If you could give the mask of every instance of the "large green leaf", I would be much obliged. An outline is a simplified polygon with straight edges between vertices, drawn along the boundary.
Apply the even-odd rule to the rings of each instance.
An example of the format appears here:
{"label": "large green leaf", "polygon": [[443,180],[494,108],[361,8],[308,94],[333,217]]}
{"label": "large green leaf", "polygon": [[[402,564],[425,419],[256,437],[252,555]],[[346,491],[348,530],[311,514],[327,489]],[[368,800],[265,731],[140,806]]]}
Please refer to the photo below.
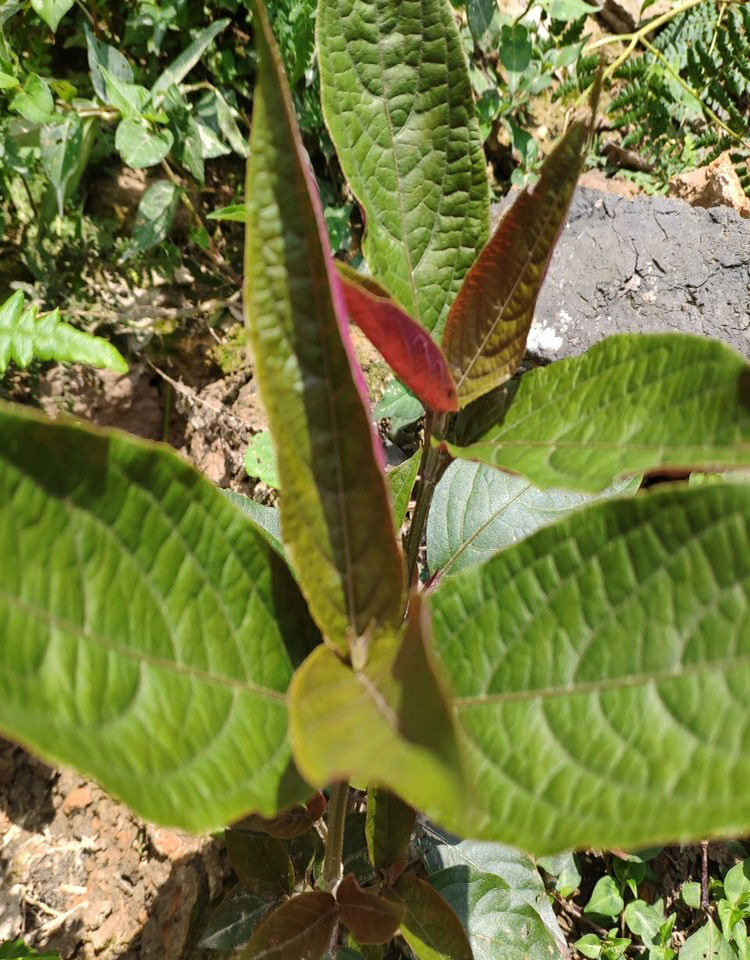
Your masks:
{"label": "large green leaf", "polygon": [[365,210],[368,225],[363,246],[370,270],[404,308],[439,339],[448,311],[466,272],[487,239],[489,227],[488,182],[464,55],[448,0],[320,0],[317,23],[323,111],[348,182]]}
{"label": "large green leaf", "polygon": [[525,854],[513,848],[496,843],[471,840],[463,840],[453,837],[431,824],[423,822],[417,844],[428,872],[434,874],[452,867],[463,867],[479,873],[490,874],[502,879],[509,887],[509,906],[528,905],[539,915],[551,936],[551,947],[548,952],[550,958],[568,955],[566,941],[551,905],[538,869],[532,860]]}
{"label": "large green leaf", "polygon": [[474,960],[496,960],[499,956],[505,960],[548,960],[561,954],[537,912],[529,904],[519,903],[509,882],[498,875],[476,870],[464,865],[456,865],[443,870],[431,876],[429,882],[456,912],[469,936]]}
{"label": "large green leaf", "polygon": [[402,558],[395,539],[391,508],[379,458],[379,441],[369,422],[365,387],[350,349],[345,311],[325,238],[325,227],[315,185],[303,149],[277,50],[262,6],[256,2],[258,65],[247,189],[246,279],[245,299],[258,379],[276,449],[282,495],[281,510],[284,541],[313,614],[328,641],[346,651],[350,634],[361,636],[373,625],[397,625],[401,614],[404,575]]}
{"label": "large green leaf", "polygon": [[740,834],[750,826],[750,802],[738,786],[750,777],[750,751],[744,737],[750,681],[750,486],[722,485],[695,489],[680,488],[636,498],[596,504],[542,530],[483,564],[445,580],[431,597],[435,645],[452,687],[478,805],[471,831],[540,854],[577,846],[626,847],[724,832]]}
{"label": "large green leaf", "polygon": [[19,367],[28,367],[34,360],[84,363],[94,367],[107,368],[123,373],[127,372],[128,365],[118,350],[104,339],[79,330],[60,320],[60,313],[57,309],[39,318],[35,305],[25,307],[22,291],[17,291],[0,306],[0,377],[5,372],[11,360]]}
{"label": "large green leaf", "polygon": [[618,335],[602,341],[582,356],[565,359],[524,375],[508,412],[481,439],[467,447],[450,446],[453,456],[480,461],[520,474],[542,489],[553,487],[600,492],[618,476],[656,470],[716,469],[750,465],[750,368],[739,355],[717,342],[687,335]]}
{"label": "large green leaf", "polygon": [[543,164],[539,180],[532,189],[524,190],[506,213],[498,228],[469,271],[448,315],[443,338],[443,348],[455,381],[461,407],[489,392],[510,378],[522,360],[537,298],[558,236],[564,223],[582,163],[581,155],[586,133],[585,124],[574,123]]}
{"label": "large green leaf", "polygon": [[[593,500],[593,495],[559,490],[540,491],[524,479],[485,465],[459,460],[451,464],[436,487],[427,524],[427,559],[431,573],[451,574],[482,562],[499,551]],[[638,477],[618,481],[599,496],[609,496],[631,494],[637,491],[640,482]]]}
{"label": "large green leaf", "polygon": [[452,809],[458,817],[468,802],[454,720],[431,660],[424,607],[415,596],[410,607],[410,620],[403,634],[383,638],[372,650],[364,671],[351,669],[328,647],[320,646],[297,671],[290,687],[290,730],[296,762],[306,778],[316,785],[347,778],[395,789],[411,805],[427,811]]}
{"label": "large green leaf", "polygon": [[287,734],[286,690],[293,670],[288,647],[304,629],[294,582],[285,566],[243,514],[170,450],[122,435],[48,422],[24,409],[2,406],[0,414],[0,730],[55,761],[75,765],[148,819],[198,831],[216,827],[253,808],[268,814],[310,795],[291,763]]}

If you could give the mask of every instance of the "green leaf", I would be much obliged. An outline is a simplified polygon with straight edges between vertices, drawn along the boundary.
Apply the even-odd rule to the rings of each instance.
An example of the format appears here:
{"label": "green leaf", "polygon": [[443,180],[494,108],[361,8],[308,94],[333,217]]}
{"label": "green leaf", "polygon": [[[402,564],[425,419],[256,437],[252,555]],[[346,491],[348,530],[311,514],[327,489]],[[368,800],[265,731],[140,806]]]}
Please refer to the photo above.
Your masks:
{"label": "green leaf", "polygon": [[424,609],[416,595],[410,605],[410,619],[403,635],[382,638],[372,649],[364,671],[351,669],[329,647],[318,647],[296,673],[290,689],[290,731],[296,761],[308,781],[319,786],[341,777],[375,783],[393,790],[412,806],[430,812],[438,804],[460,812],[466,804],[466,789],[453,719],[430,658]]}
{"label": "green leaf", "polygon": [[415,810],[391,792],[377,787],[372,787],[368,789],[367,804],[366,834],[369,853],[373,864],[377,870],[385,870],[392,865],[408,859],[409,847],[416,820]]}
{"label": "green leaf", "polygon": [[497,4],[496,0],[467,0],[466,7],[467,20],[474,42],[478,44],[490,26],[493,16],[497,9]]}
{"label": "green leaf", "polygon": [[[727,485],[697,489],[677,488],[628,500],[600,503],[572,515],[476,567],[443,581],[431,597],[435,646],[448,680],[465,740],[469,779],[475,783],[478,803],[469,832],[514,844],[539,855],[572,846],[620,848],[727,832],[735,836],[750,824],[750,809],[743,794],[731,787],[750,775],[750,753],[733,735],[744,718],[744,685],[750,686],[750,486]],[[450,810],[442,818],[451,827]]]}
{"label": "green leaf", "polygon": [[524,375],[508,412],[479,441],[467,447],[449,446],[453,456],[480,461],[521,474],[540,488],[558,487],[593,492],[601,491],[617,477],[653,470],[723,469],[750,465],[750,369],[739,355],[715,341],[684,335],[636,335],[609,337],[582,356],[565,359]]}
{"label": "green leaf", "polygon": [[359,944],[367,945],[387,943],[396,933],[406,913],[405,908],[371,889],[367,890],[360,887],[354,875],[350,873],[345,875],[337,887],[335,895],[339,908],[340,919],[352,933]]}
{"label": "green leaf", "polygon": [[698,882],[684,882],[681,888],[681,897],[686,905],[694,909],[699,909],[701,901],[701,884]]}
{"label": "green leaf", "polygon": [[499,50],[500,59],[508,74],[520,75],[528,66],[531,61],[532,47],[528,30],[523,24],[518,23],[503,25],[501,32],[501,40]]}
{"label": "green leaf", "polygon": [[173,85],[179,85],[181,82],[199,61],[205,51],[217,35],[228,26],[231,21],[227,18],[216,21],[201,31],[196,38],[162,73],[153,85],[151,92],[152,98],[162,95]]}
{"label": "green leaf", "polygon": [[225,842],[230,862],[240,882],[249,890],[267,900],[271,898],[276,899],[290,895],[293,891],[295,878],[293,865],[281,840],[272,836],[227,828],[225,832]]}
{"label": "green leaf", "polygon": [[259,531],[280,555],[285,555],[281,538],[281,525],[280,514],[277,508],[258,503],[250,498],[225,488],[222,493],[251,519]]}
{"label": "green leaf", "polygon": [[26,79],[23,88],[13,98],[9,107],[34,124],[44,124],[50,121],[54,113],[54,100],[47,81],[36,74],[31,73]]}
{"label": "green leaf", "polygon": [[166,128],[152,129],[145,121],[126,116],[118,125],[115,135],[115,146],[124,161],[127,165],[137,169],[156,165],[167,156],[174,142],[173,132]]}
{"label": "green leaf", "polygon": [[100,42],[94,35],[88,22],[84,18],[84,31],[86,39],[88,63],[95,93],[103,102],[107,103],[107,86],[102,67],[109,75],[126,84],[131,84],[134,78],[133,71],[127,59],[115,47]]}
{"label": "green leaf", "polygon": [[391,293],[396,301],[439,339],[450,306],[465,274],[488,237],[489,224],[487,175],[464,56],[450,4],[445,0],[323,0],[318,5],[317,24],[323,112],[348,182],[365,211],[367,226],[363,247],[372,274]]}
{"label": "green leaf", "polygon": [[474,960],[494,960],[501,955],[504,960],[547,960],[562,953],[534,908],[527,903],[519,903],[509,883],[500,876],[472,869],[464,865],[456,865],[429,876],[429,882],[455,911],[468,934]]}
{"label": "green leaf", "polygon": [[215,828],[252,808],[269,815],[311,794],[294,769],[287,740],[286,690],[293,670],[288,648],[306,628],[293,578],[255,529],[216,489],[168,449],[119,434],[49,422],[24,409],[3,406],[0,417],[0,730],[54,762],[74,765],[147,819],[199,832]]}
{"label": "green leaf", "polygon": [[181,192],[180,188],[169,180],[159,180],[149,186],[142,196],[139,204],[129,249],[133,252],[143,252],[163,242],[168,236],[180,198]]}
{"label": "green leaf", "polygon": [[509,887],[510,903],[512,907],[529,905],[541,918],[557,945],[557,949],[549,950],[550,957],[566,954],[566,943],[548,898],[540,875],[535,865],[527,855],[517,850],[500,844],[471,840],[459,840],[430,824],[422,823],[423,834],[418,843],[427,870],[431,874],[457,866],[469,868],[474,872],[494,875],[502,879]]}
{"label": "green leaf", "polygon": [[556,879],[555,890],[564,898],[571,896],[579,887],[582,879],[574,854],[569,852],[548,857],[538,858],[538,865]]}
{"label": "green leaf", "polygon": [[100,64],[99,69],[105,84],[106,102],[114,107],[127,117],[140,118],[143,111],[151,96],[148,90],[141,85],[126,81],[109,71],[105,64]]}
{"label": "green leaf", "polygon": [[49,27],[52,32],[55,33],[61,20],[74,4],[74,0],[31,0],[31,7],[35,12]]}
{"label": "green leaf", "polygon": [[616,882],[613,877],[606,875],[598,880],[584,909],[584,913],[593,914],[614,918],[619,916],[623,909],[624,902]]}
{"label": "green leaf", "polygon": [[231,889],[211,915],[208,925],[199,942],[199,947],[212,950],[234,950],[245,945],[251,937],[253,931],[272,904],[244,889],[240,884]]}
{"label": "green leaf", "polygon": [[373,411],[373,420],[380,420],[388,417],[391,421],[391,434],[394,435],[401,428],[417,421],[424,413],[424,407],[411,391],[395,379],[387,385],[382,398]]}
{"label": "green leaf", "polygon": [[394,512],[395,528],[398,533],[403,525],[418,472],[421,460],[421,449],[418,449],[411,457],[388,472],[387,476]]}
{"label": "green leaf", "polygon": [[81,363],[100,368],[107,368],[123,373],[128,372],[128,365],[117,349],[105,340],[77,329],[61,321],[58,309],[39,317],[35,305],[24,308],[23,294],[19,291],[14,294],[0,306],[0,377],[7,369],[11,360],[20,368],[28,367],[33,360]]}
{"label": "green leaf", "polygon": [[724,881],[724,892],[727,899],[733,906],[737,906],[742,897],[748,898],[750,895],[750,859],[746,859],[732,867],[725,876]]}
{"label": "green leaf", "polygon": [[569,21],[578,19],[584,16],[597,14],[599,7],[587,3],[582,0],[543,0],[542,4],[549,12],[552,19],[564,21]]}
{"label": "green leaf", "polygon": [[65,200],[69,196],[71,183],[77,171],[79,159],[83,148],[83,126],[77,115],[70,113],[61,122],[44,126],[40,132],[40,148],[42,164],[54,190],[58,212],[62,217]]}
{"label": "green leaf", "polygon": [[263,8],[256,0],[258,63],[247,187],[245,302],[257,376],[278,459],[284,541],[311,610],[328,642],[342,650],[372,627],[396,626],[401,618],[404,575],[402,558],[395,539],[392,514],[382,468],[380,442],[369,421],[365,387],[349,344],[346,318],[327,243],[319,200],[301,142],[288,89]]}
{"label": "green leaf", "polygon": [[704,925],[687,939],[680,950],[679,956],[680,960],[733,960],[734,956],[729,944],[724,939],[714,923],[709,917]]}
{"label": "green leaf", "polygon": [[573,945],[582,955],[590,960],[596,960],[602,955],[602,943],[597,935],[593,934],[586,934],[574,943]]}
{"label": "green leaf", "polygon": [[537,298],[558,236],[565,221],[582,163],[581,155],[586,135],[586,125],[574,123],[543,164],[540,177],[533,189],[522,192],[505,215],[498,228],[469,271],[448,316],[443,337],[443,348],[458,390],[459,401],[462,407],[510,379],[522,360]]}
{"label": "green leaf", "polygon": [[11,89],[19,86],[19,80],[14,76],[1,70],[0,71],[0,89],[3,90]]}
{"label": "green leaf", "polygon": [[624,915],[625,922],[632,933],[640,938],[647,947],[658,946],[661,928],[664,922],[664,913],[663,908],[660,910],[640,899],[628,903],[625,908]]}
{"label": "green leaf", "polygon": [[[427,524],[427,560],[431,573],[452,574],[487,560],[492,555],[594,500],[594,496],[559,490],[540,491],[521,478],[484,465],[456,460],[448,468],[436,487]],[[631,478],[617,482],[597,496],[602,498],[635,494],[639,485],[639,478]]]}
{"label": "green leaf", "polygon": [[467,935],[456,912],[430,884],[410,873],[401,875],[392,891],[394,899],[406,907],[406,915],[401,927],[401,933],[418,960],[473,960],[472,951]]}
{"label": "green leaf", "polygon": [[246,207],[244,203],[238,204],[232,204],[211,212],[207,215],[207,219],[214,220],[220,220],[246,223]]}
{"label": "green leaf", "polygon": [[346,818],[342,864],[343,873],[352,872],[360,883],[366,884],[375,879],[376,875],[370,859],[366,835],[366,816],[361,813],[351,813]]}
{"label": "green leaf", "polygon": [[238,126],[237,121],[239,114],[218,91],[215,91],[218,126],[226,141],[235,152],[241,156],[247,157],[248,153],[247,139],[241,132]]}
{"label": "green leaf", "polygon": [[338,920],[338,907],[333,896],[328,893],[315,891],[299,894],[275,909],[255,930],[246,948],[239,956],[239,960],[322,960],[333,940]]}
{"label": "green leaf", "polygon": [[274,489],[280,489],[277,460],[270,431],[264,430],[255,434],[248,444],[245,455],[244,463],[247,474],[258,479]]}

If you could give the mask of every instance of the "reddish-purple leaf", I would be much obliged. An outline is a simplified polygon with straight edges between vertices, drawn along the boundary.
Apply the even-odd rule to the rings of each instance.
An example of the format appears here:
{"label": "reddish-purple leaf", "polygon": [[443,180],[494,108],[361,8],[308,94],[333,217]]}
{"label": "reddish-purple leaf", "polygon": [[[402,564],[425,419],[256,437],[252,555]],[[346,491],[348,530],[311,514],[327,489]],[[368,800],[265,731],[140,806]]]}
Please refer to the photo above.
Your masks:
{"label": "reddish-purple leaf", "polygon": [[375,892],[361,888],[353,873],[348,873],[336,889],[336,899],[339,905],[340,919],[349,929],[360,944],[382,944],[388,942],[396,933],[406,914],[406,909],[403,905],[387,899]]}
{"label": "reddish-purple leaf", "polygon": [[572,126],[544,163],[539,180],[532,188],[523,191],[514,203],[468,273],[449,314],[443,338],[443,348],[457,386],[459,400],[462,407],[508,380],[516,370],[523,356],[537,298],[556,242],[565,220],[580,171],[582,150],[588,129],[582,121]]}
{"label": "reddish-purple leaf", "polygon": [[254,0],[258,65],[246,193],[245,304],[258,381],[269,422],[278,464],[283,540],[311,612],[326,640],[341,652],[348,652],[350,638],[358,638],[373,628],[394,628],[401,620],[404,585],[403,560],[393,531],[393,517],[382,469],[382,449],[371,425],[365,388],[351,349],[345,305],[328,246],[320,201],[302,143],[280,57],[261,1]]}
{"label": "reddish-purple leaf", "polygon": [[338,906],[333,896],[328,893],[315,891],[299,894],[281,904],[257,926],[248,944],[240,955],[240,960],[322,960],[333,943],[338,921]]}
{"label": "reddish-purple leaf", "polygon": [[342,289],[349,317],[363,332],[400,378],[417,396],[425,406],[439,412],[449,412],[458,410],[456,387],[442,351],[424,327],[411,318],[378,284],[344,264],[337,263]]}

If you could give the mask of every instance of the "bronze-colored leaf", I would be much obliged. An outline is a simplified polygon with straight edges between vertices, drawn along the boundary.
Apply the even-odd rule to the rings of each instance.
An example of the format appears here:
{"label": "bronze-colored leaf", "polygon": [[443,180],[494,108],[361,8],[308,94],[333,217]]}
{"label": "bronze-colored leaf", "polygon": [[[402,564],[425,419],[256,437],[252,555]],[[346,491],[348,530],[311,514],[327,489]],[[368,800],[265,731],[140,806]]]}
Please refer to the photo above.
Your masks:
{"label": "bronze-colored leaf", "polygon": [[379,894],[361,887],[353,874],[349,873],[342,880],[338,886],[335,894],[339,907],[341,921],[346,925],[360,944],[382,944],[387,942],[394,936],[406,914],[406,907]]}
{"label": "bronze-colored leaf", "polygon": [[321,960],[332,946],[338,923],[338,904],[330,893],[314,891],[300,894],[285,902],[271,913],[255,930],[247,946],[240,955],[240,960]]}
{"label": "bronze-colored leaf", "polygon": [[294,887],[294,870],[290,859],[282,842],[275,837],[228,828],[225,832],[225,841],[230,861],[238,878],[247,889],[265,897],[290,895]]}

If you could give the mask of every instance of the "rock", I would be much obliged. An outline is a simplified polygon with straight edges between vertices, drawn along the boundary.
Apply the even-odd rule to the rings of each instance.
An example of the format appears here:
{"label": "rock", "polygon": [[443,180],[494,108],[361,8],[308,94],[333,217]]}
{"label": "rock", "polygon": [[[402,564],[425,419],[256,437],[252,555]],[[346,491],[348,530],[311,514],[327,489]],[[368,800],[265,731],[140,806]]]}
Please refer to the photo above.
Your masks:
{"label": "rock", "polygon": [[63,812],[69,816],[76,811],[87,808],[92,802],[92,792],[89,786],[86,785],[78,787],[70,792],[65,798],[63,805]]}
{"label": "rock", "polygon": [[640,22],[654,18],[670,11],[674,4],[669,0],[657,0],[644,10],[644,0],[593,0],[600,8],[600,15],[615,33],[628,33],[634,31]]}
{"label": "rock", "polygon": [[693,206],[708,208],[718,206],[727,206],[733,208],[744,218],[750,218],[750,199],[745,193],[738,175],[728,152],[725,152],[710,164],[685,174],[675,176],[670,182],[668,195],[678,197]]}
{"label": "rock", "polygon": [[631,181],[618,177],[607,177],[601,170],[593,169],[583,173],[579,179],[579,185],[606,193],[627,197],[639,196],[642,192],[637,185]]}
{"label": "rock", "polygon": [[[7,940],[13,940],[23,932],[23,887],[19,884],[10,885],[0,882],[0,945]],[[0,872],[0,880],[4,879]]]}
{"label": "rock", "polygon": [[608,335],[627,332],[678,332],[717,338],[750,359],[750,224],[728,207],[694,208],[675,198],[645,196],[627,199],[579,187],[575,194],[568,223],[562,233],[539,298],[528,343],[529,359],[546,362],[581,353]]}

